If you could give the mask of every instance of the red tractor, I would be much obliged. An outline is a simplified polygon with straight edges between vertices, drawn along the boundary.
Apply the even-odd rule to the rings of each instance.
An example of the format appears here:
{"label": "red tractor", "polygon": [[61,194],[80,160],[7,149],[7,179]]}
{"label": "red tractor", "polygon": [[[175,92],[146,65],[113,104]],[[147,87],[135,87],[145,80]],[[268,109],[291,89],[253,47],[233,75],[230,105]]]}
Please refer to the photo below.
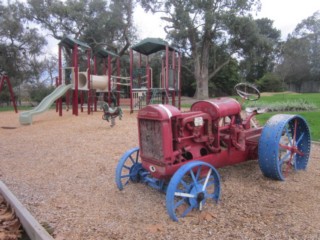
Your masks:
{"label": "red tractor", "polygon": [[[185,216],[194,209],[201,209],[208,200],[218,201],[220,197],[220,179],[217,168],[257,159],[262,173],[267,177],[278,180],[283,180],[290,171],[306,169],[309,157],[311,143],[310,138],[310,132],[306,121],[299,115],[278,114],[269,119],[264,127],[252,127],[251,120],[260,111],[256,109],[244,119],[241,115],[241,104],[233,98],[225,97],[195,102],[191,107],[190,111],[182,112],[173,106],[160,104],[147,106],[138,112],[139,147],[134,148],[126,152],[121,158],[116,169],[116,184],[121,191],[129,182],[141,182],[166,193],[166,205],[168,213],[172,219],[176,221],[180,218]],[[260,96],[259,91],[251,85],[241,83],[234,88],[243,99],[250,100],[257,100]]]}

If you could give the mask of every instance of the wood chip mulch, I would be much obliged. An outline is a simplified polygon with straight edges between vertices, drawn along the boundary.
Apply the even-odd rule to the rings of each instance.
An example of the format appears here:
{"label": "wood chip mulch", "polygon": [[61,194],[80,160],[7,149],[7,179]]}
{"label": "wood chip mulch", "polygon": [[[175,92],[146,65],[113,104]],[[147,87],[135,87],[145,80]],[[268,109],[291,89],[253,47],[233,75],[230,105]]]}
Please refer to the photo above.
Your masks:
{"label": "wood chip mulch", "polygon": [[62,118],[53,110],[34,117],[33,125],[20,127],[17,114],[13,112],[0,112],[0,178],[37,220],[52,229],[55,239],[64,240],[147,239],[273,239],[320,239],[320,145],[312,145],[311,155],[308,169],[289,176],[287,181],[282,182],[269,180],[263,176],[256,160],[233,166],[218,169],[222,182],[222,198],[218,204],[209,203],[204,206],[203,212],[193,212],[179,222],[173,222],[168,216],[165,205],[165,195],[142,184],[130,184],[122,191],[118,190],[115,183],[115,171],[118,161],[124,152],[138,145],[138,135],[136,113],[132,114],[125,110],[121,122],[118,118],[114,127],[102,119],[102,112],[96,112],[90,115],[84,113],[74,116],[70,112],[63,112]]}

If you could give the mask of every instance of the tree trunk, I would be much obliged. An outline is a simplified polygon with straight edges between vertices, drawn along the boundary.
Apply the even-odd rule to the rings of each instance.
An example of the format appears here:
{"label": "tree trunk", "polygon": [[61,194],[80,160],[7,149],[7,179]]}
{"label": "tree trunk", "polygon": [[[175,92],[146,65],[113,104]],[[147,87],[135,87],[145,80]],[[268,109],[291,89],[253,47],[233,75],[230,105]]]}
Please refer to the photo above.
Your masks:
{"label": "tree trunk", "polygon": [[199,55],[198,52],[194,54],[195,58],[194,68],[195,70],[196,85],[196,89],[195,98],[199,100],[209,99],[209,91],[208,86],[209,78],[209,74],[208,70],[209,66],[209,58],[210,44],[204,42],[201,48],[196,50],[200,51]]}
{"label": "tree trunk", "polygon": [[195,98],[199,100],[207,99],[209,98],[208,81],[208,66],[205,66],[201,64],[199,58],[195,60],[195,69],[196,85],[196,89]]}

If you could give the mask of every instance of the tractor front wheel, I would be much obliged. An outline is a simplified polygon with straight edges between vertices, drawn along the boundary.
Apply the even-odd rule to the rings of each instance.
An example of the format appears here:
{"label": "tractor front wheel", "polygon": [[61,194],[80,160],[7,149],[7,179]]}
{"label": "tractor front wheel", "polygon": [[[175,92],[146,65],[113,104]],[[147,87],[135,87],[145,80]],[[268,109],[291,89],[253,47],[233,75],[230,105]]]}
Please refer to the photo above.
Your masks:
{"label": "tractor front wheel", "polygon": [[211,165],[207,163],[199,161],[194,161],[184,165],[174,174],[169,183],[166,194],[166,205],[169,216],[175,221],[178,221],[179,218],[184,217],[190,212],[194,209],[198,209],[201,211],[203,207],[207,200],[212,200],[216,203],[220,197],[220,178],[218,173],[216,169]]}
{"label": "tractor front wheel", "polygon": [[120,159],[117,166],[115,178],[118,189],[121,190],[131,181],[132,182],[138,182],[139,180],[139,172],[143,169],[140,161],[139,154],[139,147],[137,147],[127,151]]}
{"label": "tractor front wheel", "polygon": [[311,141],[309,128],[307,122],[301,116],[297,115],[277,114],[270,118],[263,129],[260,137],[258,150],[259,160],[259,165],[261,170],[266,177],[277,180],[285,180],[285,179],[289,173],[298,170],[304,170],[307,166],[309,158]]}

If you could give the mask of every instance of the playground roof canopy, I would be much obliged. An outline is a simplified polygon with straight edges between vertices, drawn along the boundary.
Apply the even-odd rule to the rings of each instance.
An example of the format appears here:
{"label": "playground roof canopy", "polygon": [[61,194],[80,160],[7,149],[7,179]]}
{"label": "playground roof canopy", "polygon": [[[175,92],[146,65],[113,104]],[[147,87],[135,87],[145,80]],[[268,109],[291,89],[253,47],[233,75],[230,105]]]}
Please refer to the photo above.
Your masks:
{"label": "playground roof canopy", "polygon": [[149,55],[156,52],[167,49],[166,48],[166,46],[168,46],[170,51],[175,51],[175,49],[173,47],[169,46],[169,43],[160,38],[146,38],[137,44],[132,47],[132,49],[140,53],[145,55]]}
{"label": "playground roof canopy", "polygon": [[66,46],[70,48],[72,48],[76,45],[78,45],[80,47],[86,49],[84,50],[91,49],[90,46],[85,43],[80,41],[67,36],[68,37],[64,37],[60,42],[59,45],[63,45]]}
{"label": "playground roof canopy", "polygon": [[94,53],[94,55],[101,58],[105,58],[109,56],[109,55],[113,57],[119,57],[119,55],[118,55],[113,52],[103,49],[100,49]]}

